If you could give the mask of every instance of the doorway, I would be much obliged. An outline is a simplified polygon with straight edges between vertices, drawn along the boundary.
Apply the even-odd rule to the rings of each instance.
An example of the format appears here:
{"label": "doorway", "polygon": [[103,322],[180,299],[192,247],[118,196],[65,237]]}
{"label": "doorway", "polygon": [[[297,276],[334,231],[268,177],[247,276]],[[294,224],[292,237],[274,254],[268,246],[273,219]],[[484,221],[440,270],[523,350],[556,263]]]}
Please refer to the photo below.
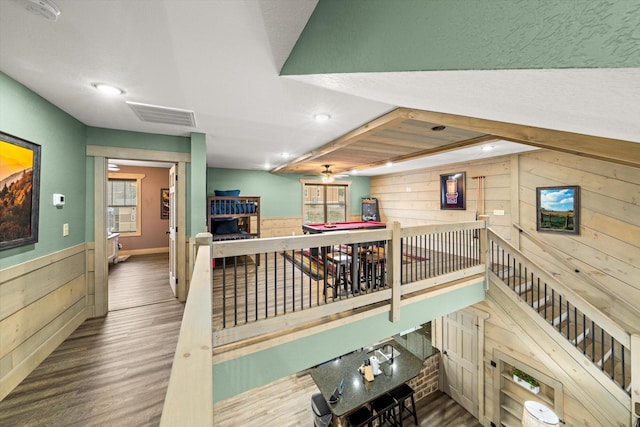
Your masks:
{"label": "doorway", "polygon": [[470,307],[465,308],[442,317],[442,354],[441,375],[443,391],[450,396],[477,419],[482,419],[484,413],[483,378],[481,364],[483,357],[484,339],[484,320],[488,317],[487,313]]}
{"label": "doorway", "polygon": [[108,269],[108,311],[142,306],[164,301],[175,296],[175,286],[170,290],[171,280],[169,261],[170,247],[170,243],[175,241],[175,235],[170,240],[170,213],[176,209],[170,209],[169,195],[172,173],[175,178],[175,165],[170,163],[115,159],[108,159],[107,196],[106,210],[108,233],[108,249],[119,246],[115,256],[109,256],[110,263]]}
{"label": "doorway", "polygon": [[88,250],[93,253],[94,266],[93,277],[93,296],[89,290],[89,298],[93,298],[94,303],[92,316],[105,316],[108,311],[108,291],[107,234],[106,199],[108,166],[107,159],[133,159],[139,161],[147,161],[171,163],[176,165],[176,231],[175,235],[176,247],[176,296],[182,303],[186,298],[186,166],[191,157],[189,153],[170,152],[88,145],[86,151],[87,156],[93,157],[94,179],[94,246]]}

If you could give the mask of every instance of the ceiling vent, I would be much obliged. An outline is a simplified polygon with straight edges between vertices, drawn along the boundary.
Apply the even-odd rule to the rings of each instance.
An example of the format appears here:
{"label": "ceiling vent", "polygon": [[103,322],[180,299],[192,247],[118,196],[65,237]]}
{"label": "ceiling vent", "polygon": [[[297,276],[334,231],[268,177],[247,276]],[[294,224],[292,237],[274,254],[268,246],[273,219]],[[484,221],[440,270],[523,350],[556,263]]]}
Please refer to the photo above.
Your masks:
{"label": "ceiling vent", "polygon": [[195,115],[193,111],[175,108],[166,107],[127,101],[126,102],[137,115],[141,121],[191,127],[196,127]]}

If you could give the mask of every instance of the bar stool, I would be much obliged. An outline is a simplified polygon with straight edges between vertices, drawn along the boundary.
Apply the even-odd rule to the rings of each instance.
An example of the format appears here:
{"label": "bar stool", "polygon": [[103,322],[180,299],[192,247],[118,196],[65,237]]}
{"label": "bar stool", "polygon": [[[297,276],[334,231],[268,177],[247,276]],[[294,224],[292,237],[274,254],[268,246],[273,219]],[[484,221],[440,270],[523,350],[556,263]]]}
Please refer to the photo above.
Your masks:
{"label": "bar stool", "polygon": [[390,394],[386,393],[385,394],[375,399],[371,403],[371,407],[375,414],[378,420],[378,426],[383,426],[386,421],[393,426],[397,426],[399,422],[396,417],[396,409],[397,404],[394,398]]}
{"label": "bar stool", "polygon": [[326,427],[330,426],[332,419],[332,413],[325,399],[321,393],[314,393],[311,398],[311,405],[314,416],[314,427]]}
{"label": "bar stool", "polygon": [[[414,397],[414,390],[407,384],[402,384],[388,393],[395,399],[399,409],[399,414],[400,426],[404,425],[403,424],[403,412],[406,410],[409,414],[413,416],[416,426],[418,425],[417,409],[416,409]],[[409,398],[411,401],[411,409],[407,406],[406,402]]]}
{"label": "bar stool", "polygon": [[327,261],[332,263],[334,268],[334,281],[332,287],[334,297],[338,295],[338,291],[341,285],[346,293],[347,292],[348,278],[348,273],[351,262],[351,256],[341,252],[333,254],[329,252],[326,256]]}
{"label": "bar stool", "polygon": [[362,427],[366,425],[372,427],[372,423],[375,418],[369,408],[365,406],[363,406],[358,409],[350,414],[346,418],[347,426],[356,427]]}

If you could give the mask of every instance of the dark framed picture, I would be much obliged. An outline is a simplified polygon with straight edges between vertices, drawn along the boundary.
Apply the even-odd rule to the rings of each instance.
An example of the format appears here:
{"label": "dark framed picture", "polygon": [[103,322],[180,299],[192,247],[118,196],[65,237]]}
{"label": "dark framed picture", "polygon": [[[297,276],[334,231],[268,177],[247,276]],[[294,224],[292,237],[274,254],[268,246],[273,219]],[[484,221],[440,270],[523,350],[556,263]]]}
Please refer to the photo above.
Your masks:
{"label": "dark framed picture", "polygon": [[160,218],[163,219],[169,219],[170,205],[170,198],[169,189],[167,188],[161,188],[160,193],[161,209],[161,213]]}
{"label": "dark framed picture", "polygon": [[38,239],[39,205],[40,171],[41,146],[17,137],[0,132],[0,250],[12,248],[36,243]]}
{"label": "dark framed picture", "polygon": [[553,187],[536,187],[536,197],[537,231],[566,233],[573,234],[579,234],[579,219],[580,203],[579,186],[557,186]]}
{"label": "dark framed picture", "polygon": [[458,173],[440,175],[441,197],[441,209],[444,210],[452,209],[465,210],[466,208],[465,203],[466,197],[465,192],[466,172],[460,172]]}

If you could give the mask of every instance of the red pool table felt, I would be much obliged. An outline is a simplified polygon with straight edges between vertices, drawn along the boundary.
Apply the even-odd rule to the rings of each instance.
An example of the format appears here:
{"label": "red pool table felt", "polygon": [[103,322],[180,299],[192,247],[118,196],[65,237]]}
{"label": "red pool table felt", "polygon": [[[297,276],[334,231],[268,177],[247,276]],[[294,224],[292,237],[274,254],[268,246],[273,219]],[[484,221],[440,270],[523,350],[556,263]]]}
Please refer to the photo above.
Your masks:
{"label": "red pool table felt", "polygon": [[359,230],[360,229],[377,229],[386,228],[386,223],[373,221],[351,221],[347,222],[337,222],[329,224],[325,223],[303,224],[303,231],[311,233],[318,233],[334,231]]}

